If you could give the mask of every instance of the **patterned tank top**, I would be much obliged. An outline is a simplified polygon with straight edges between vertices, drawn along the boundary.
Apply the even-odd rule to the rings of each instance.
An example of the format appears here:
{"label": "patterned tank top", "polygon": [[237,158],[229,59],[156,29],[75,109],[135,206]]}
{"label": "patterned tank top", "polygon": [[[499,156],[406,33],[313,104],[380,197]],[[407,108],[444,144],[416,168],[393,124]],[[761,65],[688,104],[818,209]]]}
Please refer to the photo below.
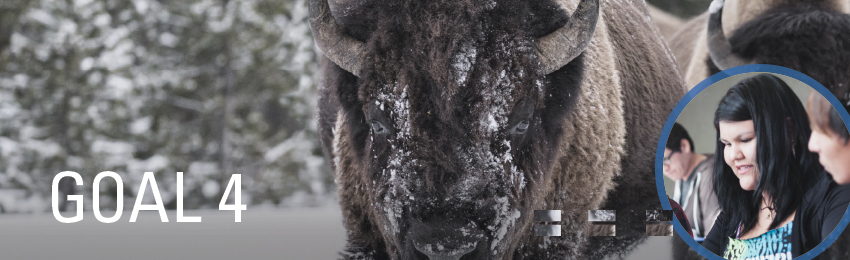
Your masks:
{"label": "patterned tank top", "polygon": [[735,238],[730,237],[723,257],[730,260],[761,260],[765,259],[778,260],[792,260],[792,252],[791,236],[793,220],[787,224],[774,230],[771,230],[757,237],[749,239],[740,239],[740,226],[737,234]]}

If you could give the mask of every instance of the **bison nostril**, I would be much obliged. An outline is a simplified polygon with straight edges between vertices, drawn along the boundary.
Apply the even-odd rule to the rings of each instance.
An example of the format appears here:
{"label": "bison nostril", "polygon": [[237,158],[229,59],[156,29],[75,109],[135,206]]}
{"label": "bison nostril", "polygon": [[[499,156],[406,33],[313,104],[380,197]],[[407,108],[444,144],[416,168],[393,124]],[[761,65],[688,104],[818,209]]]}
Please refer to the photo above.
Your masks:
{"label": "bison nostril", "polygon": [[472,242],[457,248],[450,249],[440,244],[434,245],[430,244],[422,245],[416,244],[415,246],[416,250],[424,254],[431,260],[458,260],[465,255],[469,254],[476,248],[477,242]]}

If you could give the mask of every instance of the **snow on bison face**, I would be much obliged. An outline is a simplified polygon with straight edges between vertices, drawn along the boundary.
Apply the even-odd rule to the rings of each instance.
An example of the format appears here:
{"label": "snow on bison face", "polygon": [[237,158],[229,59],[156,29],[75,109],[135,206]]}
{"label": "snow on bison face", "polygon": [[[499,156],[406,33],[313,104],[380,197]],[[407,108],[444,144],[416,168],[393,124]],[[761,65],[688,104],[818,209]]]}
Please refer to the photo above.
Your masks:
{"label": "snow on bison face", "polygon": [[506,232],[514,229],[519,218],[528,218],[529,202],[522,199],[533,199],[533,188],[544,176],[551,159],[547,150],[546,135],[540,117],[534,115],[540,94],[532,88],[526,89],[527,94],[521,96],[511,92],[524,92],[517,82],[522,82],[521,76],[499,71],[499,75],[482,75],[474,78],[479,83],[487,85],[446,100],[445,108],[441,109],[422,96],[427,89],[413,87],[409,84],[381,86],[363,107],[365,123],[369,129],[362,146],[362,161],[372,185],[368,189],[383,225],[379,226],[384,234],[390,234],[408,259],[423,254],[433,258],[440,255],[454,255],[472,252],[484,256],[504,243]]}
{"label": "snow on bison face", "polygon": [[[311,2],[311,20],[317,42],[334,64],[329,68],[336,76],[328,77],[328,85],[334,85],[339,107],[334,129],[334,166],[341,188],[358,191],[343,194],[343,200],[356,200],[370,209],[345,212],[347,219],[364,219],[353,232],[378,229],[377,238],[363,238],[362,244],[384,244],[391,259],[489,259],[510,257],[520,238],[529,234],[533,205],[542,205],[543,189],[552,174],[551,170],[562,137],[569,134],[562,127],[578,97],[584,62],[581,53],[590,41],[598,14],[598,1],[583,1],[571,18],[557,5],[548,1],[486,1],[450,1],[338,2],[329,8],[320,1]],[[559,44],[564,39],[540,40],[542,36],[562,34],[571,41]],[[322,23],[330,14],[342,28]],[[374,252],[372,257],[381,258],[382,252]],[[338,50],[353,50],[356,55]]]}

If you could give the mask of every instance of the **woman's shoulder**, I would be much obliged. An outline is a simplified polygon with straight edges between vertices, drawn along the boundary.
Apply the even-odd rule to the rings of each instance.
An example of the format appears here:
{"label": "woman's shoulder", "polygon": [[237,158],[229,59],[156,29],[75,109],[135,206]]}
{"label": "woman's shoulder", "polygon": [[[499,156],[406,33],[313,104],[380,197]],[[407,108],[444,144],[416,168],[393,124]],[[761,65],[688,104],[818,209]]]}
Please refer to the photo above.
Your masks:
{"label": "woman's shoulder", "polygon": [[820,205],[841,204],[850,203],[850,185],[839,185],[833,181],[830,175],[826,174],[819,174],[819,179],[813,187],[808,190],[804,196],[804,205],[808,205],[810,207],[819,207]]}
{"label": "woman's shoulder", "polygon": [[721,212],[717,217],[714,226],[712,229],[713,231],[715,227],[719,227],[718,231],[719,229],[723,233],[725,237],[729,237],[735,233],[738,225],[738,223],[734,223],[730,220],[732,216],[726,212]]}
{"label": "woman's shoulder", "polygon": [[850,185],[837,185],[827,173],[810,189],[807,191],[800,206],[798,213],[798,219],[794,219],[800,221],[801,241],[805,246],[804,247],[811,249],[822,241],[831,233],[841,220],[850,202]]}
{"label": "woman's shoulder", "polygon": [[724,212],[721,212],[716,219],[714,224],[702,245],[704,247],[713,253],[718,255],[722,255],[727,246],[729,237],[734,235],[735,227],[737,225],[730,225],[730,215]]}

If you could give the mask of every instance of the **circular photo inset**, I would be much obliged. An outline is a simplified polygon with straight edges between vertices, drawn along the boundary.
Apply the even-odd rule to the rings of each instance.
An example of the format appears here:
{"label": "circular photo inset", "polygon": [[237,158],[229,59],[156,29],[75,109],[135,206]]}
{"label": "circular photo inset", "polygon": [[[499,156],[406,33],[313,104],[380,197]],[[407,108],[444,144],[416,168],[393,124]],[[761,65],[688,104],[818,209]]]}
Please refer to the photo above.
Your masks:
{"label": "circular photo inset", "polygon": [[842,235],[850,216],[845,217],[850,203],[850,139],[846,123],[850,117],[835,97],[821,85],[803,74],[783,67],[768,65],[749,65],[732,68],[710,77],[691,90],[678,104],[668,119],[660,138],[656,158],[656,179],[663,208],[670,209],[667,198],[680,204],[686,220],[674,221],[674,228],[681,239],[674,239],[673,252],[674,259],[700,259],[700,255],[710,259],[810,259],[822,253],[837,257],[849,254],[850,248],[828,247],[837,239],[850,241],[850,233]]}

